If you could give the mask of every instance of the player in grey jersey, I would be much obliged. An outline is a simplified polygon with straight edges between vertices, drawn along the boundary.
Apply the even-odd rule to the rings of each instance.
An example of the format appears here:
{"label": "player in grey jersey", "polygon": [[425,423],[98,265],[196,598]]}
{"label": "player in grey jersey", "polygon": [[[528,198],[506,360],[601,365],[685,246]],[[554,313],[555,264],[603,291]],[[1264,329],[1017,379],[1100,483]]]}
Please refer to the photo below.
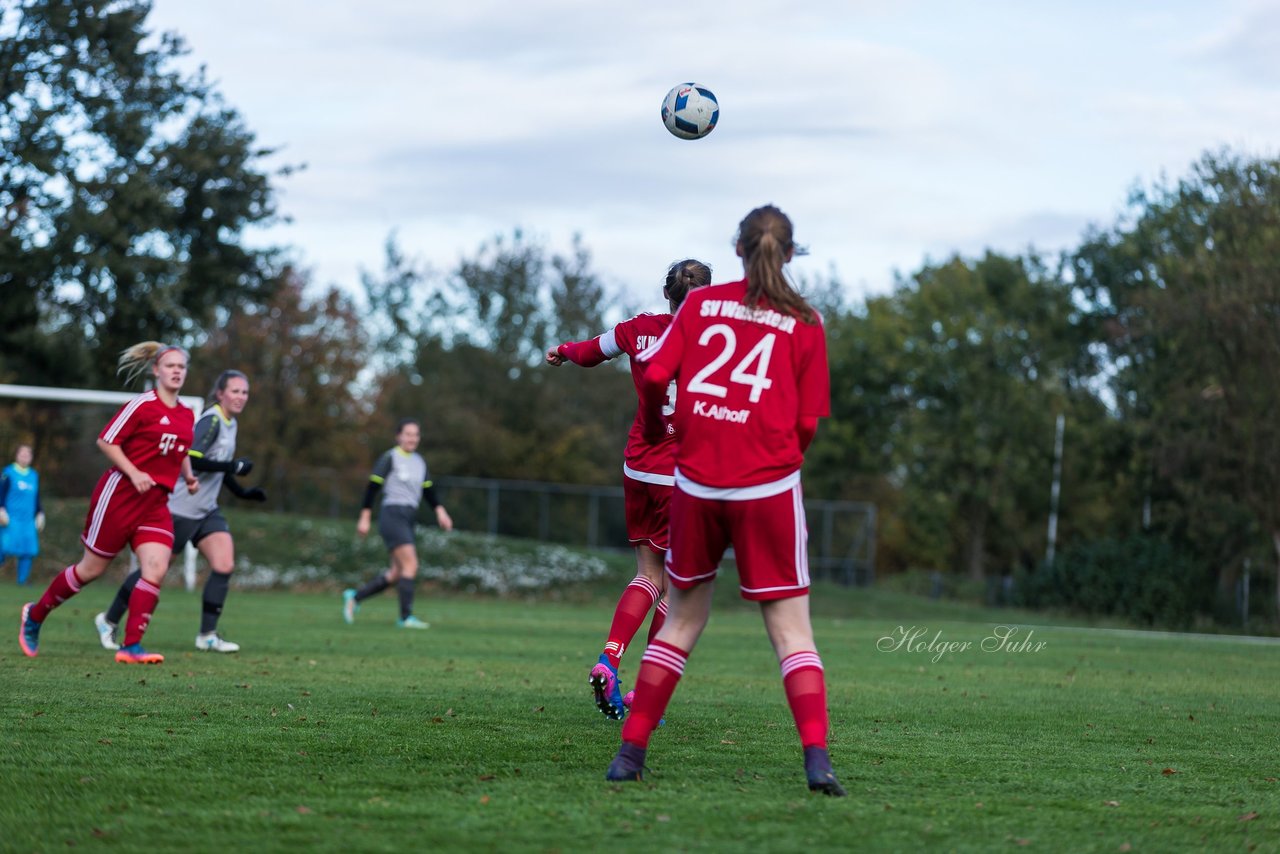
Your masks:
{"label": "player in grey jersey", "polygon": [[451,531],[454,523],[436,495],[425,460],[416,452],[421,438],[420,424],[414,419],[403,419],[398,424],[396,446],[380,456],[370,477],[357,523],[357,533],[364,538],[371,528],[372,506],[380,489],[384,492],[379,516],[379,531],[390,554],[390,568],[357,590],[353,588],[344,591],[343,614],[346,623],[352,623],[360,602],[395,583],[399,597],[400,615],[397,625],[404,628],[425,629],[430,625],[413,614],[414,589],[418,563],[414,525],[421,500],[425,498],[435,512],[437,522],[444,531]]}
{"label": "player in grey jersey", "polygon": [[[227,369],[219,375],[208,398],[210,405],[196,423],[193,442],[188,453],[200,486],[195,493],[175,490],[168,501],[175,533],[174,554],[190,542],[194,543],[209,563],[210,571],[204,590],[200,631],[196,638],[196,649],[226,653],[239,651],[239,645],[221,637],[216,630],[228,592],[230,576],[234,568],[234,545],[228,525],[218,506],[218,497],[223,484],[238,498],[260,502],[266,499],[265,491],[257,487],[245,489],[236,481],[235,476],[248,474],[252,467],[251,460],[235,457],[238,428],[237,417],[248,403],[249,385],[245,374]],[[141,575],[136,569],[123,582],[110,608],[94,617],[101,643],[107,649],[117,649],[116,630],[128,608],[129,596]]]}

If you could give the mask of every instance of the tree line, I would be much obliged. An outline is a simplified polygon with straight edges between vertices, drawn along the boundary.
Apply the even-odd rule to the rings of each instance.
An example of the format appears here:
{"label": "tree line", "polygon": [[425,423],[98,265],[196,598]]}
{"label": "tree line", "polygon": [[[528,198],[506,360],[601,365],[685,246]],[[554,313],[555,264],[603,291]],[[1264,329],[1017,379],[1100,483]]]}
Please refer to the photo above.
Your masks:
{"label": "tree line", "polygon": [[[353,505],[367,467],[403,414],[423,417],[432,468],[441,473],[597,484],[617,483],[621,446],[636,405],[625,366],[558,372],[540,367],[545,347],[598,334],[636,308],[594,271],[587,246],[558,254],[517,232],[496,236],[447,272],[428,269],[392,236],[377,269],[344,286],[318,287],[286,248],[247,249],[245,233],[276,220],[275,186],[291,169],[266,169],[270,154],[203,75],[175,70],[186,49],[178,35],[150,33],[144,2],[31,0],[0,8],[0,383],[112,388],[115,354],[144,337],[180,342],[193,350],[192,387],[199,391],[225,366],[244,370],[252,380],[252,402],[241,422],[260,466],[275,479],[275,507],[298,507],[320,478],[344,485]],[[1280,159],[1224,149],[1205,153],[1182,177],[1135,190],[1115,223],[1094,227],[1067,253],[955,256],[898,276],[890,293],[852,302],[836,276],[799,283],[826,317],[834,407],[807,457],[806,489],[809,496],[873,501],[879,509],[878,572],[940,571],[973,584],[1008,575],[1027,604],[1122,612],[1154,622],[1183,624],[1229,611],[1246,568],[1274,583],[1280,538]],[[1056,558],[1046,562],[1056,423],[1064,418]],[[29,407],[0,402],[10,445],[23,429],[57,437]],[[52,446],[43,467],[57,470],[60,455]]]}

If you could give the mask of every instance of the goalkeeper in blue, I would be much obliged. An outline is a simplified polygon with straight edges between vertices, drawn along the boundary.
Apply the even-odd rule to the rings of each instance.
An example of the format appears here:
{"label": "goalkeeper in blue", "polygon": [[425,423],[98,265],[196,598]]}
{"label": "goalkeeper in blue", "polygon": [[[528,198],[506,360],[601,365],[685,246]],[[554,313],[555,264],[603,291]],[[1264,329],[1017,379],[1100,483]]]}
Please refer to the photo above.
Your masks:
{"label": "goalkeeper in blue", "polygon": [[40,500],[39,476],[32,466],[33,448],[23,443],[16,448],[15,461],[0,471],[0,567],[10,554],[16,558],[17,584],[27,584],[34,558],[39,554],[38,534],[43,528],[45,519]]}

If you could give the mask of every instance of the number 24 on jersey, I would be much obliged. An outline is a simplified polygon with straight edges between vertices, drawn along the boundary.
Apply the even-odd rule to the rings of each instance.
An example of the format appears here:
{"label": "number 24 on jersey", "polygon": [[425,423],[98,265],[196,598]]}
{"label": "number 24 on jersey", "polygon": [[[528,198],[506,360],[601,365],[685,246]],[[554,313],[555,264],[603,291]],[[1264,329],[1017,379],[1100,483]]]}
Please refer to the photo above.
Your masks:
{"label": "number 24 on jersey", "polygon": [[[705,394],[722,399],[728,397],[729,387],[709,381],[710,377],[736,356],[737,338],[733,328],[725,324],[714,324],[704,330],[698,340],[700,346],[710,346],[715,339],[722,339],[719,351],[714,358],[693,376],[688,386],[688,392]],[[749,400],[753,404],[759,402],[764,391],[772,388],[773,380],[767,377],[776,337],[776,333],[766,333],[732,369],[729,381],[750,387]]]}

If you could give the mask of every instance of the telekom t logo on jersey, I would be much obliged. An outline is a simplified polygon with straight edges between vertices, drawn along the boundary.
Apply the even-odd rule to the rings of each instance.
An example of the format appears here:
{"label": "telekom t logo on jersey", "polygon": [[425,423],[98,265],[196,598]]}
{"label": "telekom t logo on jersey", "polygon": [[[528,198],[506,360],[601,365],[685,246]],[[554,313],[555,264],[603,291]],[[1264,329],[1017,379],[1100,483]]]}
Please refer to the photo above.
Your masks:
{"label": "telekom t logo on jersey", "polygon": [[159,442],[159,450],[162,455],[167,455],[169,451],[176,445],[177,435],[170,433],[163,433]]}

